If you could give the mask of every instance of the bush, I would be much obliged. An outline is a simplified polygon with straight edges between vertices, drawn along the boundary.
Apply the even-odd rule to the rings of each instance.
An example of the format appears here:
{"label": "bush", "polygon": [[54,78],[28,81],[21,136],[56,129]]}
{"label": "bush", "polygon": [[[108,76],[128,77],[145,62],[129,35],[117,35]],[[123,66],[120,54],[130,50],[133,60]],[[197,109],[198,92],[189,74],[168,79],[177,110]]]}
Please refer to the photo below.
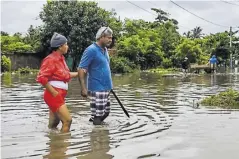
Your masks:
{"label": "bush", "polygon": [[118,43],[117,47],[118,51],[117,51],[119,56],[125,57],[136,64],[136,65],[140,65],[140,67],[142,70],[156,67],[160,65],[162,61],[163,57],[163,53],[162,49],[160,45],[160,40],[158,34],[159,33],[155,30],[150,29],[146,30],[140,29],[136,35],[134,35],[127,37],[121,38]]}
{"label": "bush", "polygon": [[29,74],[31,71],[32,70],[28,67],[24,68],[19,68],[17,71],[21,74]]}
{"label": "bush", "polygon": [[11,43],[13,44],[8,45],[8,47],[6,51],[9,52],[20,52],[18,53],[32,52],[33,50],[31,46],[27,44],[21,43],[23,42],[17,42],[15,43]]}
{"label": "bush", "polygon": [[201,65],[206,64],[207,64],[209,59],[210,59],[210,55],[202,54],[199,58],[197,64]]}
{"label": "bush", "polygon": [[204,105],[212,106],[216,106],[224,108],[235,108],[239,109],[239,92],[230,88],[231,89],[229,89],[224,92],[222,92],[216,95],[213,95],[204,99],[203,99],[201,103]]}
{"label": "bush", "polygon": [[126,73],[133,72],[133,70],[138,68],[134,63],[129,61],[127,58],[123,57],[111,57],[110,62],[111,69],[112,73]]}
{"label": "bush", "polygon": [[2,52],[6,53],[19,52],[19,53],[32,52],[33,50],[32,46],[23,42],[23,41],[20,37],[14,36],[1,36],[1,46]]}
{"label": "bush", "polygon": [[10,58],[9,58],[4,55],[2,55],[1,58],[1,71],[3,72],[7,71],[11,71],[11,62]]}
{"label": "bush", "polygon": [[167,58],[164,58],[162,64],[162,65],[164,68],[168,68],[172,67],[173,64],[171,60]]}
{"label": "bush", "polygon": [[27,66],[28,67],[23,68],[19,68],[17,71],[18,73],[23,74],[37,73],[40,71],[37,69],[32,69]]}
{"label": "bush", "polygon": [[175,68],[167,68],[169,69],[162,68],[158,67],[160,68],[150,69],[147,71],[150,72],[157,73],[162,75],[166,74],[170,74],[175,73],[181,71],[179,69]]}

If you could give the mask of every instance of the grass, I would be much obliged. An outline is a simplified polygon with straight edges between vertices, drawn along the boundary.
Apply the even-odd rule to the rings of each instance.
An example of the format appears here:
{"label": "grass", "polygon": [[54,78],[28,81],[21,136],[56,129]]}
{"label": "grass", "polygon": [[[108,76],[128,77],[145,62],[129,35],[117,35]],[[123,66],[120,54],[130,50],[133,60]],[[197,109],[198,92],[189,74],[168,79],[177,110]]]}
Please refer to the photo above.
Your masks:
{"label": "grass", "polygon": [[149,72],[158,73],[163,75],[165,74],[176,73],[180,71],[176,68],[167,68],[169,69],[163,68],[154,68],[156,69],[151,69],[146,71]]}
{"label": "grass", "polygon": [[37,73],[39,72],[39,69],[32,69],[28,67],[24,67],[26,68],[19,68],[18,70],[14,71],[7,71],[3,73],[6,74],[10,74],[8,73],[12,74],[11,73],[26,74]]}
{"label": "grass", "polygon": [[201,104],[204,105],[211,106],[215,106],[228,109],[239,109],[239,92],[230,88],[225,91],[218,94],[207,97],[206,98],[202,100]]}

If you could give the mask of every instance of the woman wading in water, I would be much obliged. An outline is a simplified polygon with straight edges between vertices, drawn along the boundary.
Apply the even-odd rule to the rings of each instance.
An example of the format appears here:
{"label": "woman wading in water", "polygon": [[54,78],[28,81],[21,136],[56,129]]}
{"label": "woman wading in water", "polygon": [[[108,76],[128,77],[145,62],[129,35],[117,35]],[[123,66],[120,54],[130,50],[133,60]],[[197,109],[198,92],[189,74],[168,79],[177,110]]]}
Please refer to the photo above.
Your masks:
{"label": "woman wading in water", "polygon": [[36,81],[43,85],[45,87],[44,96],[44,102],[48,105],[49,109],[49,123],[48,128],[56,128],[60,121],[62,122],[61,132],[69,132],[72,121],[72,118],[67,107],[65,103],[65,97],[67,94],[68,86],[68,82],[74,77],[78,76],[78,72],[71,72],[66,64],[63,54],[66,54],[68,50],[67,39],[63,36],[55,32],[51,39],[51,46],[52,50],[51,54],[46,57],[43,61],[41,65],[39,73],[38,73]]}

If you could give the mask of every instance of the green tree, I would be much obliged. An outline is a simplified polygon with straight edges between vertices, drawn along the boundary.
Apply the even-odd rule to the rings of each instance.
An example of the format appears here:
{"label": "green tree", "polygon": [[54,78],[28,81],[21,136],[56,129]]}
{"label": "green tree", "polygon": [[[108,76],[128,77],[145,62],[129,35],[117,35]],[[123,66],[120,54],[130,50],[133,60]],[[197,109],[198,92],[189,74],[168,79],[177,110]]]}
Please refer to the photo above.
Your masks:
{"label": "green tree", "polygon": [[22,53],[32,52],[33,51],[33,47],[32,49],[31,45],[24,43],[22,37],[16,34],[14,35],[16,36],[1,36],[1,51],[4,53],[11,53],[15,52]]}
{"label": "green tree", "polygon": [[7,32],[1,31],[1,36],[8,36],[9,34]]}
{"label": "green tree", "polygon": [[164,57],[167,58],[171,58],[175,53],[176,46],[179,44],[180,40],[180,35],[177,30],[177,28],[172,22],[168,22],[164,24],[158,29],[159,37],[161,40],[161,44],[160,44],[164,53]]}
{"label": "green tree", "polygon": [[178,21],[174,19],[169,18],[170,14],[166,12],[161,9],[153,8],[151,8],[151,10],[155,11],[157,15],[153,24],[154,27],[156,27],[167,22],[172,22],[177,28]]}
{"label": "green tree", "polygon": [[198,27],[196,27],[190,32],[192,33],[191,37],[195,39],[196,38],[201,38],[204,34],[202,32],[202,28],[197,26]]}
{"label": "green tree", "polygon": [[119,56],[122,56],[127,58],[131,61],[140,66],[141,69],[145,69],[159,66],[161,63],[163,58],[163,54],[162,49],[160,44],[161,42],[159,38],[158,33],[156,30],[150,29],[148,30],[142,29],[138,30],[137,31],[137,35],[133,35],[128,37],[127,36],[121,40],[118,44],[118,52]]}
{"label": "green tree", "polygon": [[177,52],[176,56],[180,59],[182,60],[183,59],[186,57],[188,57],[190,63],[195,63],[199,61],[200,59],[201,54],[202,56],[202,51],[199,44],[195,44],[197,43],[193,40],[189,40],[191,39],[184,38],[182,41],[182,43],[178,45],[176,50]]}
{"label": "green tree", "polygon": [[228,60],[230,56],[230,50],[231,52],[229,45],[229,37],[228,32],[222,32],[220,33],[212,34],[204,37],[205,41],[202,47],[203,47],[203,50],[207,50],[208,54],[210,55],[214,54],[218,58],[219,64]]}
{"label": "green tree", "polygon": [[55,31],[67,37],[69,46],[69,51],[73,57],[74,60],[72,69],[75,69],[79,62],[81,56],[86,47],[90,45],[95,39],[95,35],[98,29],[102,26],[112,26],[114,30],[120,22],[116,22],[117,18],[114,17],[115,13],[110,12],[103,9],[97,6],[97,3],[93,2],[77,1],[49,1],[44,5],[43,10],[40,14],[40,17],[43,22],[43,29],[41,33],[41,43],[44,49],[41,51],[46,52],[49,47],[51,37]]}
{"label": "green tree", "polygon": [[33,25],[30,25],[30,26],[26,35],[23,39],[24,42],[32,46],[33,50],[36,52],[38,52],[40,50],[41,46],[40,38],[42,27],[40,26],[34,28]]}
{"label": "green tree", "polygon": [[187,38],[191,38],[192,36],[192,32],[190,31],[186,32],[184,32],[183,35]]}
{"label": "green tree", "polygon": [[141,19],[137,20],[133,20],[126,18],[124,22],[124,24],[122,30],[124,36],[127,37],[134,35],[137,35],[140,30],[143,30],[150,29],[150,26],[151,22],[148,22]]}

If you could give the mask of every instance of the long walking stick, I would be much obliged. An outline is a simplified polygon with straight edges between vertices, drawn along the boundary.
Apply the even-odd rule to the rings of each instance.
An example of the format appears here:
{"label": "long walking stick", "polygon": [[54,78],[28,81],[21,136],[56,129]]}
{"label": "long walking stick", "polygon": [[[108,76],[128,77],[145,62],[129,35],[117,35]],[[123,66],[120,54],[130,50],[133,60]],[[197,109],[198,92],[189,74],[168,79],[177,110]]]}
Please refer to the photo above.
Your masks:
{"label": "long walking stick", "polygon": [[130,117],[127,111],[124,107],[120,100],[119,99],[116,95],[114,91],[113,90],[112,88],[110,92],[112,92],[112,93],[116,99],[123,110],[125,114],[129,117]]}

